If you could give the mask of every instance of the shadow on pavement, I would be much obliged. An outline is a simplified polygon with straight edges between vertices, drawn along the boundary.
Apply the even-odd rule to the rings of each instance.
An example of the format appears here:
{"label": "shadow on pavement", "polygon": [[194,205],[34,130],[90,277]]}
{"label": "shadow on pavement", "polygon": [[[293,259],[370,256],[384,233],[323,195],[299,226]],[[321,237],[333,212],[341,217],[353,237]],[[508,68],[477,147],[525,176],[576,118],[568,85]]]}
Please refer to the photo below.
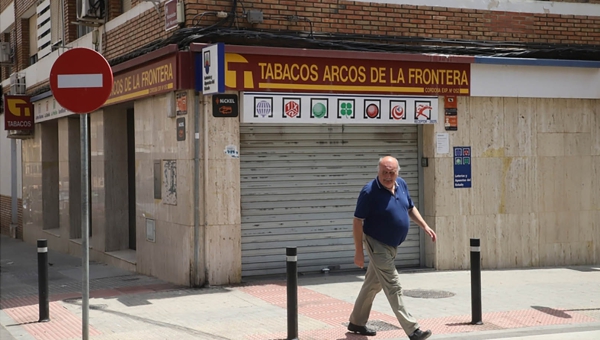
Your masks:
{"label": "shadow on pavement", "polygon": [[[159,321],[118,311],[111,310],[105,305],[90,305],[90,308],[101,312],[110,314],[148,324],[161,327],[183,332],[194,336],[195,337],[202,337],[199,339],[222,340],[232,340],[232,339],[209,333],[200,331],[195,329],[176,324]],[[66,300],[63,302],[74,305],[81,306],[81,300]]]}
{"label": "shadow on pavement", "polygon": [[568,319],[573,317],[562,310],[559,310],[547,307],[537,306],[530,306],[534,309],[539,311],[556,317]]}

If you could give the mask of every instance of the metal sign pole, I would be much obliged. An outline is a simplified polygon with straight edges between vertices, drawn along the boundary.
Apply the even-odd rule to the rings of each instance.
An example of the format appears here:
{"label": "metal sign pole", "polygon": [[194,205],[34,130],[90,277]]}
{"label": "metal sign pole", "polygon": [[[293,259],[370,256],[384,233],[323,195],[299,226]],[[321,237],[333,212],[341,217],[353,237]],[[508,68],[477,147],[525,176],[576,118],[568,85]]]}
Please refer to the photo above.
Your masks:
{"label": "metal sign pole", "polygon": [[89,157],[89,130],[88,132],[89,113],[81,114],[80,123],[81,153],[81,168],[82,212],[81,216],[82,228],[82,288],[82,340],[89,340],[89,244],[90,191],[89,184],[89,166],[90,162]]}

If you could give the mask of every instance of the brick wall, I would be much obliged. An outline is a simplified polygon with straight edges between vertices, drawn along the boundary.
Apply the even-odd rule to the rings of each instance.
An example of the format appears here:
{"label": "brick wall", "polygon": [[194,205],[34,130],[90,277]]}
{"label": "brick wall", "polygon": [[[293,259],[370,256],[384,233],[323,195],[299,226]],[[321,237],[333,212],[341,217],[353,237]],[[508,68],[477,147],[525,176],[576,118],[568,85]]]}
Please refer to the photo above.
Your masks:
{"label": "brick wall", "polygon": [[[308,32],[311,28],[310,22],[315,33],[332,33],[442,39],[450,39],[502,43],[585,44],[600,45],[600,16],[583,16],[521,13],[462,9],[440,7],[366,3],[338,0],[312,0],[300,1],[278,0],[244,0],[244,9],[259,9],[263,11],[265,21],[261,24],[249,25],[242,16],[242,3],[238,2],[236,26],[241,28],[282,31],[297,31]],[[153,7],[120,27],[105,34],[103,38],[103,52],[109,60],[171,35],[176,31],[164,32],[164,2],[159,5],[160,15]],[[213,15],[201,15],[210,11],[230,11],[233,0],[216,0],[210,1],[186,0],[186,27],[206,27],[220,20]],[[29,65],[28,25],[21,20],[17,20],[15,34],[17,42],[16,67],[21,70]],[[70,24],[76,20],[76,0],[65,0],[65,32],[67,43],[77,39],[77,26]],[[120,14],[120,0],[109,0],[109,17],[113,18]],[[17,17],[33,4],[35,0],[15,1]],[[298,16],[300,21],[287,21],[286,16]],[[600,3],[600,0],[582,0],[573,2]],[[133,0],[131,5],[136,6],[141,0]]]}
{"label": "brick wall", "polygon": [[21,19],[16,21],[16,45],[15,58],[16,70],[20,70],[24,69],[29,66],[30,51],[29,40],[29,24],[28,19]]}
{"label": "brick wall", "polygon": [[[9,196],[0,195],[0,234],[5,235],[10,235],[10,225],[12,217],[11,214],[11,197]],[[23,232],[22,227],[22,216],[23,212],[22,205],[22,200],[18,199],[17,205],[18,223],[17,234],[17,238],[22,239]]]}
{"label": "brick wall", "polygon": [[77,39],[77,25],[71,23],[76,22],[77,17],[76,4],[76,0],[64,0],[63,3],[64,8],[63,9],[64,17],[65,17],[63,30],[65,36],[65,40],[64,45]]}
{"label": "brick wall", "polygon": [[120,0],[109,0],[108,5],[108,19],[111,20],[122,14],[122,1]]}
{"label": "brick wall", "polygon": [[137,49],[157,40],[163,39],[171,35],[173,31],[165,32],[164,9],[164,2],[159,5],[160,11],[160,16],[154,8],[147,11],[118,28],[107,33],[103,42],[103,46],[104,56],[109,60]]}
{"label": "brick wall", "polygon": [[0,13],[5,10],[8,6],[12,4],[14,2],[11,0],[0,0]]}
{"label": "brick wall", "polygon": [[22,18],[22,16],[30,7],[36,4],[36,0],[20,0],[15,2],[15,14],[16,18],[21,18],[15,20],[16,54],[15,52],[16,70],[21,70],[29,66],[30,51],[29,50],[29,25],[28,18]]}
{"label": "brick wall", "polygon": [[[238,27],[271,30],[310,31],[310,24],[306,21],[293,22],[280,19],[284,16],[296,15],[312,21],[314,32],[323,33],[370,34],[422,38],[459,39],[478,41],[543,43],[576,44],[597,44],[600,39],[600,17],[545,14],[516,13],[423,6],[395,5],[332,0],[287,1],[276,0],[246,0],[243,5],[247,9],[259,9],[263,11],[265,20],[263,24],[250,25],[242,18],[238,18]],[[108,32],[105,37],[104,54],[109,60],[142,47],[153,41],[171,36],[172,32],[164,32],[164,2],[160,6],[160,16],[153,8],[119,28]],[[203,12],[216,11],[230,11],[233,2],[229,0],[217,0],[208,2],[194,0],[186,2],[186,27],[204,27],[216,23],[219,19],[212,15],[201,16]],[[242,16],[242,7],[238,1],[237,15]]]}
{"label": "brick wall", "polygon": [[[331,0],[284,1],[274,0],[248,0],[244,2],[245,8],[262,9],[265,19],[264,23],[251,26],[257,29],[278,30],[310,31],[309,23],[303,21],[295,22],[280,20],[282,16],[294,15],[308,19],[313,23],[315,32],[330,33],[367,34],[448,39],[460,39],[480,41],[573,44],[597,44],[600,39],[600,16],[584,16],[520,13],[423,6],[381,4]],[[230,11],[232,1],[186,2],[186,17],[188,26],[196,25],[203,27],[214,23],[218,20],[213,16],[205,15],[200,22],[193,19],[205,11]],[[247,28],[252,27],[240,18],[240,26]],[[238,5],[238,15],[242,15],[242,8]]]}

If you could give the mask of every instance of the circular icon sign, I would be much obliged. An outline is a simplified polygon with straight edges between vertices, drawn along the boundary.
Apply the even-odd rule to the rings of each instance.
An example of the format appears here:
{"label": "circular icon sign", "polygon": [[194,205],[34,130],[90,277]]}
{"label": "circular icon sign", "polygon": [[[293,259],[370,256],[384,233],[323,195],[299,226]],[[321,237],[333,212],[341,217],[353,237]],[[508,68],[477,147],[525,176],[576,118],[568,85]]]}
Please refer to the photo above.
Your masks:
{"label": "circular icon sign", "polygon": [[113,76],[111,67],[105,58],[100,54],[92,49],[84,48],[73,48],[60,55],[54,63],[50,72],[50,87],[57,102],[66,109],[75,113],[87,113],[95,111],[103,105],[109,97],[111,93],[113,84]]}
{"label": "circular icon sign", "polygon": [[260,116],[265,117],[271,114],[271,104],[268,102],[264,100],[259,101],[256,106],[256,111]]}
{"label": "circular icon sign", "polygon": [[396,120],[399,120],[404,118],[404,110],[402,106],[398,105],[397,105],[393,107],[391,111],[392,118]]}
{"label": "circular icon sign", "polygon": [[326,115],[327,111],[327,110],[324,104],[320,103],[316,103],[313,107],[312,110],[314,117],[318,118],[322,118]]}
{"label": "circular icon sign", "polygon": [[377,117],[379,113],[379,109],[377,105],[375,104],[369,104],[366,109],[366,113],[369,118],[375,118]]}

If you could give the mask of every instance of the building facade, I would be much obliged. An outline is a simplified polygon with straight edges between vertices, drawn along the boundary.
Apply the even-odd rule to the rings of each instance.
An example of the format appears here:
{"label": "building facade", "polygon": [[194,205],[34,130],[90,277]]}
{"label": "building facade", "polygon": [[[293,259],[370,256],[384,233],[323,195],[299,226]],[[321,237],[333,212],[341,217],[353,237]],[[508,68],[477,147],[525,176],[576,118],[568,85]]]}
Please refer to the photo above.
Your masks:
{"label": "building facade", "polygon": [[[435,245],[413,228],[398,253],[397,266],[426,266],[441,270],[468,268],[469,238],[481,238],[483,268],[531,267],[600,263],[600,57],[600,5],[596,2],[457,2],[450,7],[443,1],[305,1],[290,5],[261,1],[174,2],[106,1],[104,8],[90,8],[79,2],[1,2],[0,38],[11,45],[10,61],[2,64],[3,93],[8,94],[16,79],[24,79],[35,113],[33,137],[21,140],[23,238],[27,243],[46,237],[52,250],[81,254],[81,200],[80,117],[61,108],[47,86],[50,67],[66,46],[95,48],[111,62],[114,76],[113,92],[104,106],[90,115],[91,258],[185,285],[237,283],[247,276],[285,273],[285,247],[298,246],[299,271],[340,270],[353,268],[352,212],[360,187],[375,176],[378,157],[390,154],[398,158],[412,197],[439,238]],[[222,70],[209,79],[210,68]]]}

